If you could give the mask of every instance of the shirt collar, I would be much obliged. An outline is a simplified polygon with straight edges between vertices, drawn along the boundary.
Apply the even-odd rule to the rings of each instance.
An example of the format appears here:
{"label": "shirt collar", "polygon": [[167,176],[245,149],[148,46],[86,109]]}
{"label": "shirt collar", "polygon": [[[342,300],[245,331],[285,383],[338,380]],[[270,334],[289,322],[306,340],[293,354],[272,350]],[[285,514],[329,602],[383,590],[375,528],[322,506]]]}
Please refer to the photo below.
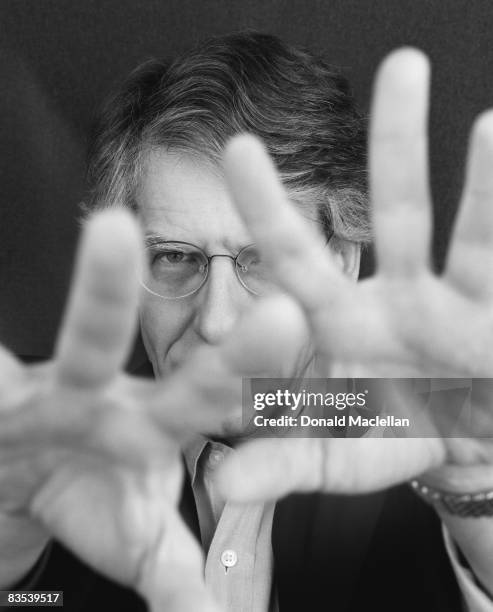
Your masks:
{"label": "shirt collar", "polygon": [[211,440],[202,435],[198,435],[189,442],[183,447],[183,453],[187,470],[190,476],[192,487],[195,483],[196,479],[201,474],[200,461],[206,461],[212,452],[219,451],[222,457],[231,453],[233,449],[225,443]]}
{"label": "shirt collar", "polygon": [[193,485],[197,476],[198,464],[203,452],[209,444],[209,440],[204,436],[198,435],[185,445],[183,452],[187,469],[191,479],[191,484]]}

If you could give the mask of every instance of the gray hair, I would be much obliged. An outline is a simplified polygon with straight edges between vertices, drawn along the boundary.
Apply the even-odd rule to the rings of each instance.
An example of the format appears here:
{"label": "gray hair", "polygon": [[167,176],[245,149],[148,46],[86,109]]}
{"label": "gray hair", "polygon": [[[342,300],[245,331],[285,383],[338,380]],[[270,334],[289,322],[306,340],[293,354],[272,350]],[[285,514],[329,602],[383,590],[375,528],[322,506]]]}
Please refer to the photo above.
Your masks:
{"label": "gray hair", "polygon": [[315,55],[287,45],[274,36],[252,32],[244,32],[208,40],[173,61],[151,60],[138,67],[104,105],[95,130],[88,168],[89,196],[86,208],[92,210],[118,203],[136,209],[135,195],[149,152],[157,148],[196,154],[218,164],[226,141],[235,134],[245,132],[256,134],[263,140],[278,169],[290,197],[301,206],[314,212],[327,234],[362,243],[370,241],[370,230],[366,178],[366,121],[357,111],[346,79]]}

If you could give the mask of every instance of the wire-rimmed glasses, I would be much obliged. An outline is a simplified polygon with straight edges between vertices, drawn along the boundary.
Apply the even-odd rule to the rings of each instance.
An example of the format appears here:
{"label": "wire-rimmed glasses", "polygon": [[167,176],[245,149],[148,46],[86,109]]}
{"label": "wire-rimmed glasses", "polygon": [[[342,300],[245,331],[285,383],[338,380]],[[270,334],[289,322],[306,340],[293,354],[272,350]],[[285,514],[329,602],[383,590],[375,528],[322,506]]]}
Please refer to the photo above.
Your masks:
{"label": "wire-rimmed glasses", "polygon": [[182,241],[154,241],[146,246],[146,265],[142,282],[145,289],[155,296],[165,299],[178,299],[187,297],[197,292],[207,280],[211,261],[216,257],[226,257],[233,261],[238,280],[246,290],[255,295],[261,295],[266,293],[274,286],[267,267],[261,258],[258,250],[254,244],[247,245],[238,252],[236,256],[224,254],[214,254],[209,256],[198,246]]}

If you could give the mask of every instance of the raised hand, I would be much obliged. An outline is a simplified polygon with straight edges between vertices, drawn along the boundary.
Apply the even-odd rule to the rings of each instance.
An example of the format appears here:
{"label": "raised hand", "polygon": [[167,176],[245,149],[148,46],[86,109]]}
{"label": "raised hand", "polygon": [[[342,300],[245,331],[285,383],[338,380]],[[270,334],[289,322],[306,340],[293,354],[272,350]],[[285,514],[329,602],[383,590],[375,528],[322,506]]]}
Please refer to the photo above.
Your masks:
{"label": "raised hand", "polygon": [[[431,215],[427,171],[427,142],[428,62],[422,54],[411,49],[395,52],[385,60],[376,79],[370,138],[370,183],[378,272],[374,278],[355,284],[342,275],[320,237],[290,205],[271,162],[261,144],[248,135],[233,139],[225,156],[225,170],[232,195],[246,223],[282,287],[301,308],[312,335],[318,376],[343,376],[490,377],[493,372],[493,307],[493,178],[493,114],[480,116],[473,130],[464,192],[445,273],[438,277],[430,268]],[[334,439],[262,440],[245,445],[223,470],[220,480],[229,497],[237,500],[276,497],[292,491],[322,490],[355,493],[386,487],[426,471],[436,486],[473,492],[493,485],[493,419],[490,388],[485,386],[483,396],[475,408],[480,428],[462,432],[460,438],[423,438],[405,440],[387,439]],[[229,349],[235,353],[233,338]]]}
{"label": "raised hand", "polygon": [[[128,378],[121,370],[133,336],[139,293],[138,275],[141,257],[140,232],[129,214],[117,210],[96,215],[85,230],[70,300],[53,362],[25,368],[2,348],[0,362],[0,525],[19,525],[19,547],[30,548],[20,529],[30,525],[31,544],[37,551],[50,533],[95,569],[124,584],[136,588],[149,602],[152,609],[213,611],[217,609],[205,589],[201,550],[176,510],[182,483],[182,464],[178,443],[193,432],[193,427],[203,428],[199,413],[192,415],[182,407],[197,405],[197,395],[203,396],[200,378],[193,367],[178,373],[166,384]],[[161,428],[156,427],[152,414],[159,415]],[[214,416],[208,415],[209,426]]]}

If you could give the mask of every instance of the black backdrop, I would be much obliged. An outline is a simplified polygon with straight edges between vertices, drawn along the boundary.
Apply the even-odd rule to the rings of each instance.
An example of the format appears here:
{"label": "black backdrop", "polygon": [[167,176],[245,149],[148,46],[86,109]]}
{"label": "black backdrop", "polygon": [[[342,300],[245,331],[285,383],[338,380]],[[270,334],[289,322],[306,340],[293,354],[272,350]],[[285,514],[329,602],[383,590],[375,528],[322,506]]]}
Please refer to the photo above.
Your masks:
{"label": "black backdrop", "polygon": [[0,189],[0,340],[21,355],[43,356],[51,353],[66,294],[78,229],[76,219],[84,188],[84,162],[88,131],[96,108],[110,87],[138,63],[151,56],[169,56],[203,37],[249,26],[279,35],[289,41],[322,52],[333,64],[342,66],[351,80],[361,108],[367,110],[373,72],[381,58],[392,48],[406,44],[417,45],[431,57],[434,66],[431,117],[431,162],[436,225],[435,254],[438,265],[442,262],[459,194],[468,132],[474,116],[493,103],[493,41],[493,2],[489,0],[249,0],[21,0],[2,0],[0,7]]}

